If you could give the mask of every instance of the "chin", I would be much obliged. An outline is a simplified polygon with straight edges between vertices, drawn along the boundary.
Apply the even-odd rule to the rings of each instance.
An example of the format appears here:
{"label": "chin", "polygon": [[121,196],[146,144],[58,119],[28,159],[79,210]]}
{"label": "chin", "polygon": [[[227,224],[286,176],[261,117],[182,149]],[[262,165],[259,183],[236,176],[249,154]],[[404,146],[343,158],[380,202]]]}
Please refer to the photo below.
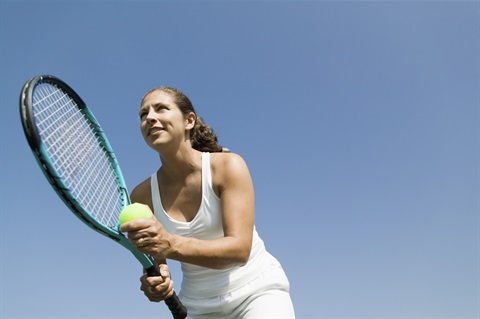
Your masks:
{"label": "chin", "polygon": [[153,142],[147,143],[149,147],[158,152],[162,150],[163,149],[168,146],[168,143],[159,141],[155,141]]}

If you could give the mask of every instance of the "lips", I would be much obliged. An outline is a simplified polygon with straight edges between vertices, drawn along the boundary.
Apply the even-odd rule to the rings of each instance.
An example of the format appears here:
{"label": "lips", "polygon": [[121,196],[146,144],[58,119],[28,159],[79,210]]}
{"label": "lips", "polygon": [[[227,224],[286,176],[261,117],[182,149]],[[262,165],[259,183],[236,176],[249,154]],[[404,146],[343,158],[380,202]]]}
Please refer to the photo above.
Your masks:
{"label": "lips", "polygon": [[148,136],[154,135],[154,134],[159,132],[163,130],[163,128],[157,127],[152,127],[148,132]]}

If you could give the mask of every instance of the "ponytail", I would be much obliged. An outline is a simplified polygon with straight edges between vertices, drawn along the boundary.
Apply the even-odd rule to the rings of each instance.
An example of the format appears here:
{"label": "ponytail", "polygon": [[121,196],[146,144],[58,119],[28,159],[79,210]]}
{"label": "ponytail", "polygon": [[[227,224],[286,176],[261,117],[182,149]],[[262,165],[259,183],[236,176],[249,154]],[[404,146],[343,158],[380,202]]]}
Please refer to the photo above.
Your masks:
{"label": "ponytail", "polygon": [[218,140],[217,136],[211,127],[205,124],[202,119],[198,117],[195,124],[194,128],[190,132],[190,140],[193,148],[199,151],[206,152],[221,152],[225,150],[218,144]]}

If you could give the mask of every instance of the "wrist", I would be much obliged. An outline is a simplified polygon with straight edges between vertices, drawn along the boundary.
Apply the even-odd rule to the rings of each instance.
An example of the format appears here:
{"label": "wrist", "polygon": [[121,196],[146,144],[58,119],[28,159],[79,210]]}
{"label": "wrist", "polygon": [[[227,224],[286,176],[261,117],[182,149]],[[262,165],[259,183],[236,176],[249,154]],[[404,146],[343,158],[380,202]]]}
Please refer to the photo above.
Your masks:
{"label": "wrist", "polygon": [[177,260],[179,255],[178,250],[180,236],[172,234],[169,234],[167,239],[166,237],[166,242],[168,243],[167,247],[163,253],[164,253],[164,258],[168,259]]}

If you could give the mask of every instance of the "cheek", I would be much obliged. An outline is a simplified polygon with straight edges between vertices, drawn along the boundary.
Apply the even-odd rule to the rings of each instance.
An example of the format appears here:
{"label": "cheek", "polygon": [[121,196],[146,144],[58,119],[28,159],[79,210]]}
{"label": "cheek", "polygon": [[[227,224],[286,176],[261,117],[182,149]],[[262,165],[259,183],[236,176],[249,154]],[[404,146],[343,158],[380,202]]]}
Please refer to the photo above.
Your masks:
{"label": "cheek", "polygon": [[145,122],[141,122],[139,128],[140,128],[140,132],[144,139],[145,137],[146,139],[146,127]]}

